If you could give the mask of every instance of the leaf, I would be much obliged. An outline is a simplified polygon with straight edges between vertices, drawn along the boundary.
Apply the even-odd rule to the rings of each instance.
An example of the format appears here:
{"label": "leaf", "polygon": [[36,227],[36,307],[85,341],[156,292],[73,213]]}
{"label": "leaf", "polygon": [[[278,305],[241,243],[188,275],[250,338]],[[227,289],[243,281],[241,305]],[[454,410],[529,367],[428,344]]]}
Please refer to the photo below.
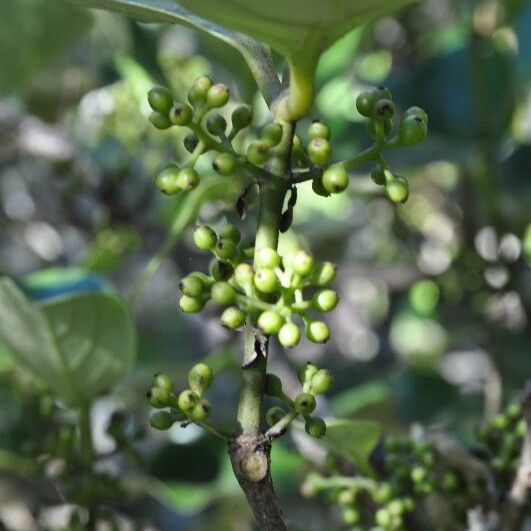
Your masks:
{"label": "leaf", "polygon": [[17,362],[50,387],[59,398],[72,405],[80,405],[109,390],[131,367],[134,357],[135,336],[133,326],[125,306],[117,297],[102,293],[91,293],[55,299],[39,306],[30,303],[11,280],[5,278],[0,280],[0,342],[6,345]]}
{"label": "leaf", "polygon": [[333,420],[327,422],[327,427],[326,436],[321,440],[328,448],[343,457],[355,463],[363,473],[372,474],[372,469],[369,460],[381,437],[381,428],[379,424],[371,421],[353,420]]}
{"label": "leaf", "polygon": [[[234,47],[243,55],[263,95],[268,103],[274,100],[281,89],[269,48],[245,34],[233,31],[199,16],[178,5],[172,0],[67,0],[67,1],[88,7],[98,8],[125,14],[146,22],[168,23],[185,25],[208,33]],[[220,11],[219,4],[215,4],[214,11]]]}

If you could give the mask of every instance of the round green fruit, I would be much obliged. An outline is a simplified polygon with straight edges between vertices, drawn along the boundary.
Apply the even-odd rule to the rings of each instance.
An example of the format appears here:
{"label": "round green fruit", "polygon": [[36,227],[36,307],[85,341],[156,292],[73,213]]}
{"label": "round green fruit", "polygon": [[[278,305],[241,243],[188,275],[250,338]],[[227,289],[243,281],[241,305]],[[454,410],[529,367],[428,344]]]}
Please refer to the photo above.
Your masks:
{"label": "round green fruit", "polygon": [[150,123],[156,128],[160,130],[164,130],[169,128],[172,124],[168,116],[160,113],[156,111],[154,111],[150,114],[149,119]]}
{"label": "round green fruit", "polygon": [[258,322],[258,326],[264,334],[269,335],[273,335],[278,333],[284,323],[284,319],[278,312],[271,310],[266,310],[259,315]]}
{"label": "round green fruit", "polygon": [[330,332],[328,327],[325,322],[319,321],[312,321],[307,324],[306,329],[306,337],[312,342],[320,344],[324,343],[328,340],[330,336]]}
{"label": "round green fruit", "polygon": [[194,107],[205,103],[208,91],[213,85],[212,81],[209,76],[204,75],[197,78],[192,85],[188,93],[188,100]]}
{"label": "round green fruit", "polygon": [[279,280],[274,270],[267,268],[258,268],[254,276],[254,284],[257,289],[262,292],[268,294],[273,293],[279,290],[280,284]]}
{"label": "round green fruit", "polygon": [[248,161],[252,164],[256,165],[260,165],[264,163],[268,159],[269,153],[269,145],[262,141],[255,141],[250,143],[247,149],[246,156]]}
{"label": "round green fruit", "polygon": [[406,146],[414,145],[422,142],[427,135],[427,123],[417,116],[413,115],[406,115],[400,124],[398,139],[400,144]]}
{"label": "round green fruit", "polygon": [[310,141],[317,138],[321,139],[330,140],[331,134],[329,127],[325,124],[317,120],[311,123],[308,130],[308,138]]}
{"label": "round green fruit", "polygon": [[224,135],[226,130],[227,124],[225,118],[219,114],[216,113],[209,116],[206,121],[206,127],[209,133],[216,136],[220,136]]}
{"label": "round green fruit", "polygon": [[249,126],[252,122],[253,115],[250,107],[246,105],[241,105],[236,108],[232,113],[231,117],[231,121],[234,131],[239,131]]}
{"label": "round green fruit", "polygon": [[297,345],[300,341],[301,337],[301,333],[299,328],[296,324],[292,323],[285,323],[281,328],[278,333],[278,339],[282,346],[286,348],[291,348]]}
{"label": "round green fruit", "polygon": [[387,198],[395,204],[400,203],[405,203],[409,196],[409,186],[407,180],[400,176],[394,176],[394,178],[388,181],[385,186],[385,190]]}
{"label": "round green fruit", "polygon": [[282,419],[286,414],[286,413],[282,408],[278,407],[272,407],[267,411],[266,416],[266,421],[267,423],[270,427],[274,425]]}
{"label": "round green fruit", "polygon": [[186,190],[191,190],[197,187],[200,181],[200,177],[198,173],[192,168],[188,167],[182,169],[179,173],[177,180],[177,184],[181,189]]}
{"label": "round green fruit", "polygon": [[230,175],[233,173],[236,166],[236,161],[235,157],[231,154],[227,153],[222,153],[215,156],[213,161],[212,166],[215,171],[220,175],[225,176]]}
{"label": "round green fruit", "polygon": [[160,373],[155,376],[154,383],[155,387],[166,390],[171,393],[174,389],[174,384],[172,378],[168,374]]}
{"label": "round green fruit", "polygon": [[193,237],[195,245],[200,249],[206,251],[212,251],[217,243],[217,235],[213,229],[205,225],[197,226],[194,232]]}
{"label": "round green fruit", "polygon": [[235,225],[231,224],[227,224],[220,230],[220,236],[225,239],[229,240],[237,244],[241,241],[241,233],[239,229]]}
{"label": "round green fruit", "polygon": [[205,303],[202,299],[188,296],[183,294],[179,301],[179,305],[182,311],[186,313],[197,313],[201,311],[204,307]]}
{"label": "round green fruit", "polygon": [[179,284],[179,288],[183,294],[192,297],[199,297],[203,292],[205,287],[203,282],[197,275],[191,274],[183,278]]}
{"label": "round green fruit", "polygon": [[180,393],[179,397],[177,402],[179,409],[185,413],[190,413],[199,402],[199,398],[198,395],[189,389],[187,389]]}
{"label": "round green fruit", "polygon": [[268,124],[263,128],[260,136],[261,140],[271,147],[278,145],[282,139],[283,133],[283,129],[281,124],[273,122],[273,123]]}
{"label": "round green fruit", "polygon": [[229,89],[226,84],[221,83],[217,83],[209,88],[206,97],[206,106],[213,108],[218,108],[224,106],[228,102],[230,97],[230,93]]}
{"label": "round green fruit", "polygon": [[315,398],[312,394],[308,393],[300,393],[295,399],[294,404],[294,408],[297,412],[305,417],[309,415],[314,411],[316,406],[316,402]]}
{"label": "round green fruit", "polygon": [[310,436],[318,439],[323,437],[326,433],[326,425],[325,421],[321,418],[317,417],[311,417],[306,419],[305,426],[305,430]]}
{"label": "round green fruit", "polygon": [[177,103],[170,109],[169,114],[169,119],[173,125],[182,126],[188,125],[191,121],[193,116],[193,111],[191,107],[185,104],[181,103]]}
{"label": "round green fruit", "polygon": [[158,86],[152,88],[148,93],[148,102],[152,110],[161,114],[166,115],[168,114],[173,104],[173,98],[171,92],[167,88]]}
{"label": "round green fruit", "polygon": [[348,187],[349,181],[349,176],[347,171],[344,166],[340,165],[334,165],[327,169],[323,174],[322,180],[322,184],[325,190],[330,193],[339,193],[344,191]]}
{"label": "round green fruit", "polygon": [[333,384],[333,376],[328,370],[324,369],[319,369],[313,376],[311,380],[311,391],[315,394],[323,394],[328,392],[332,388]]}
{"label": "round green fruit", "polygon": [[275,249],[268,247],[259,250],[256,255],[256,261],[258,266],[262,268],[267,268],[272,269],[276,268],[280,266],[281,260],[279,255]]}
{"label": "round green fruit", "polygon": [[182,189],[179,185],[179,175],[181,170],[175,165],[169,165],[161,170],[157,175],[156,184],[158,189],[162,192],[167,195],[174,195],[180,192]]}
{"label": "round green fruit", "polygon": [[238,308],[234,307],[228,307],[222,314],[220,320],[221,324],[225,327],[232,330],[238,329],[244,325],[246,321],[246,315],[243,311]]}
{"label": "round green fruit", "polygon": [[236,297],[236,293],[233,287],[226,282],[222,281],[218,281],[212,286],[211,291],[211,298],[217,303],[221,305],[225,305],[232,304]]}
{"label": "round green fruit", "polygon": [[172,426],[174,422],[173,417],[168,411],[159,411],[150,416],[150,425],[155,429],[163,431],[168,430]]}
{"label": "round green fruit", "polygon": [[203,400],[195,405],[190,414],[190,418],[195,422],[203,422],[207,420],[210,415],[211,411],[211,407],[208,401]]}
{"label": "round green fruit", "polygon": [[309,383],[313,377],[319,370],[313,363],[309,362],[301,368],[298,373],[298,378],[301,385],[305,385],[308,381]]}
{"label": "round green fruit", "polygon": [[214,379],[214,375],[211,367],[203,363],[198,364],[194,365],[188,374],[188,380],[191,390],[199,396],[201,396],[212,384]]}
{"label": "round green fruit", "polygon": [[323,312],[328,312],[333,310],[337,305],[339,301],[339,298],[336,292],[332,290],[322,290],[315,294],[312,300],[312,306],[317,310]]}
{"label": "round green fruit", "polygon": [[327,139],[321,138],[316,138],[311,140],[307,147],[308,155],[310,159],[314,164],[322,166],[328,163],[330,159],[331,155],[331,149],[330,144]]}

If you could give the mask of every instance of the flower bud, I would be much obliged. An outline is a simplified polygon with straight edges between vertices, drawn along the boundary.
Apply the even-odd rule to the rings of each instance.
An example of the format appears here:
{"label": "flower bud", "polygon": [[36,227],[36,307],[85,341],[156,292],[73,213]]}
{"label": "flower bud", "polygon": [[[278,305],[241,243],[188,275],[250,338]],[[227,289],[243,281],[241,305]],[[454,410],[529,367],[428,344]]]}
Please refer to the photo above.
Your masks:
{"label": "flower bud", "polygon": [[170,393],[173,392],[174,386],[173,380],[171,378],[168,374],[162,373],[160,373],[155,376],[154,383],[155,387],[159,388],[164,389],[170,392]]}
{"label": "flower bud", "polygon": [[149,401],[150,405],[156,408],[163,408],[168,406],[171,394],[169,390],[165,388],[157,387],[153,387],[147,394]]}
{"label": "flower bud", "polygon": [[210,272],[212,277],[217,281],[226,281],[230,279],[234,273],[234,269],[232,265],[228,262],[223,261],[219,260],[214,260],[211,265]]}

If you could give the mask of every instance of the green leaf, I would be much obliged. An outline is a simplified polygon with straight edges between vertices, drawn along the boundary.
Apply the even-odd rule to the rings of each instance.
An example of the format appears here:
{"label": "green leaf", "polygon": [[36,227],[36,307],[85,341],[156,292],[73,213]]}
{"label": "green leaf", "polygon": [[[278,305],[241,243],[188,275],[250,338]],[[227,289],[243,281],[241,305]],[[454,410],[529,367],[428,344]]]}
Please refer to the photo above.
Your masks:
{"label": "green leaf", "polygon": [[54,391],[59,398],[72,405],[80,405],[109,390],[130,368],[134,360],[135,336],[132,323],[126,308],[117,297],[102,293],[91,293],[55,299],[39,306],[30,303],[12,281],[4,278],[0,280],[0,342],[6,345],[17,362]]}
{"label": "green leaf", "polygon": [[376,447],[381,437],[382,430],[379,424],[371,421],[353,420],[333,420],[327,422],[327,431],[325,437],[321,440],[329,449],[343,457],[350,460],[356,464],[363,473],[372,474],[372,468],[369,462],[369,458]]}

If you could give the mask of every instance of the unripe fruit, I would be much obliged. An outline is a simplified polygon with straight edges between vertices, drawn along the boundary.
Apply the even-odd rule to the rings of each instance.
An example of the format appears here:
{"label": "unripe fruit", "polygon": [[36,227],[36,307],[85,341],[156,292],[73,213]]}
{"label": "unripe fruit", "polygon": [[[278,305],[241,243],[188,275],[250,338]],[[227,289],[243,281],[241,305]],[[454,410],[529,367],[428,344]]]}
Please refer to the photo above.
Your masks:
{"label": "unripe fruit", "polygon": [[278,339],[282,346],[289,348],[296,346],[300,342],[301,334],[299,327],[293,323],[286,323],[280,328],[278,335]]}
{"label": "unripe fruit", "polygon": [[372,115],[373,107],[373,102],[372,93],[368,91],[363,91],[365,92],[360,93],[356,99],[356,107],[358,111],[362,116],[369,117]]}
{"label": "unripe fruit", "polygon": [[203,400],[196,405],[195,405],[190,414],[191,419],[196,422],[203,422],[207,420],[211,412],[211,406],[207,401]]}
{"label": "unripe fruit", "polygon": [[404,117],[400,124],[398,138],[400,144],[407,146],[418,144],[427,136],[427,123],[417,116],[411,115]]}
{"label": "unripe fruit", "polygon": [[185,148],[189,153],[193,153],[199,142],[199,140],[197,136],[193,133],[190,133],[185,136],[183,143]]}
{"label": "unripe fruit", "polygon": [[264,334],[269,335],[277,334],[282,326],[284,322],[283,318],[278,312],[271,310],[266,311],[262,312],[258,319],[258,326]]}
{"label": "unripe fruit", "polygon": [[395,203],[405,203],[409,196],[409,186],[407,180],[400,176],[394,176],[394,178],[390,180],[386,183],[385,188],[386,195],[391,202]]}
{"label": "unripe fruit", "polygon": [[150,425],[155,429],[163,431],[168,429],[172,426],[174,422],[173,417],[168,411],[159,411],[150,416]]}
{"label": "unripe fruit", "polygon": [[169,128],[172,124],[168,116],[155,111],[150,114],[149,119],[150,123],[155,127],[160,130],[164,130]]}
{"label": "unripe fruit", "polygon": [[192,297],[198,297],[202,294],[205,287],[203,282],[197,275],[191,274],[183,278],[179,284],[179,288],[183,294]]}
{"label": "unripe fruit", "polygon": [[353,505],[356,499],[356,490],[347,488],[341,491],[338,496],[337,502],[339,506],[347,507]]}
{"label": "unripe fruit", "polygon": [[152,110],[163,115],[167,115],[171,108],[173,104],[173,98],[171,93],[168,89],[163,87],[158,86],[152,88],[148,93],[148,101],[150,106]]}
{"label": "unripe fruit", "polygon": [[306,419],[305,426],[305,430],[311,437],[318,438],[322,438],[326,433],[326,425],[325,421],[321,418],[317,417],[311,417]]}
{"label": "unripe fruit", "polygon": [[308,416],[314,411],[316,406],[316,402],[315,398],[312,394],[308,393],[301,393],[295,398],[294,405],[294,409],[300,414],[304,416]]}
{"label": "unripe fruit", "polygon": [[266,416],[266,421],[267,423],[270,427],[274,425],[282,419],[286,414],[286,413],[282,408],[278,407],[272,407],[267,411]]}
{"label": "unripe fruit", "polygon": [[236,108],[232,113],[231,118],[231,122],[234,130],[238,131],[249,126],[251,124],[253,115],[250,107],[246,105],[241,105]]}
{"label": "unripe fruit", "polygon": [[491,421],[491,423],[494,428],[498,430],[506,430],[509,426],[509,421],[508,419],[505,415],[501,414],[497,414]]}
{"label": "unripe fruit", "polygon": [[264,393],[269,396],[283,397],[282,383],[279,377],[271,373],[267,373],[265,377],[264,388]]}
{"label": "unripe fruit", "polygon": [[237,246],[233,241],[228,239],[220,238],[217,243],[214,249],[214,252],[217,257],[222,260],[230,260],[238,255],[238,251]]}
{"label": "unripe fruit", "polygon": [[179,305],[182,311],[189,313],[197,313],[201,311],[204,307],[205,301],[199,298],[192,297],[186,296],[188,295],[183,295],[179,301]]}
{"label": "unripe fruit", "polygon": [[314,164],[319,165],[323,165],[327,164],[330,159],[331,155],[331,148],[328,140],[321,138],[316,138],[311,140],[309,144],[307,149],[309,158]]}
{"label": "unripe fruit", "polygon": [[379,86],[374,90],[373,90],[371,94],[375,105],[376,105],[376,103],[383,99],[391,100],[392,102],[392,97],[391,93],[389,89],[383,86]]}
{"label": "unripe fruit", "polygon": [[371,172],[371,178],[375,184],[380,185],[380,186],[385,185],[386,181],[386,179],[384,171],[381,167],[382,166],[376,166]]}
{"label": "unripe fruit", "polygon": [[259,267],[273,269],[279,267],[281,260],[279,255],[275,249],[267,247],[259,250],[256,255],[256,262]]}
{"label": "unripe fruit", "polygon": [[373,115],[375,119],[382,120],[388,120],[392,118],[394,114],[395,109],[394,105],[392,101],[384,98],[378,101],[375,106]]}
{"label": "unripe fruit", "polygon": [[168,406],[170,398],[171,393],[168,389],[160,387],[153,387],[148,393],[149,402],[153,407],[158,408],[163,408]]}
{"label": "unripe fruit", "polygon": [[230,93],[229,88],[224,83],[218,83],[209,88],[206,97],[206,106],[213,108],[218,108],[224,106],[228,102],[230,97]]}
{"label": "unripe fruit", "polygon": [[177,103],[170,109],[169,114],[169,119],[173,125],[182,126],[188,125],[191,121],[193,116],[193,111],[191,107],[185,104],[181,103]]}
{"label": "unripe fruit", "polygon": [[228,262],[218,260],[214,260],[211,265],[210,272],[212,277],[217,281],[227,281],[232,277],[234,270],[233,266]]}
{"label": "unripe fruit", "polygon": [[200,181],[200,177],[198,173],[192,168],[188,167],[189,168],[183,168],[179,173],[177,180],[177,184],[181,189],[186,190],[191,190],[197,187]]}
{"label": "unripe fruit", "polygon": [[254,277],[254,270],[249,264],[243,263],[238,265],[235,269],[234,274],[234,279],[238,285],[244,288],[252,284]]}
{"label": "unripe fruit", "polygon": [[411,480],[415,483],[420,483],[425,481],[427,477],[427,470],[423,467],[419,466],[415,466],[411,471]]}
{"label": "unripe fruit", "polygon": [[293,257],[291,263],[291,267],[294,272],[302,276],[305,276],[310,274],[314,266],[314,261],[313,256],[306,252],[300,249]]}
{"label": "unripe fruit", "polygon": [[162,389],[164,389],[171,393],[172,391],[173,393],[174,386],[173,381],[170,376],[164,373],[160,373],[155,376],[154,383],[155,387]]}
{"label": "unripe fruit", "polygon": [[255,141],[250,143],[247,149],[246,155],[247,159],[251,164],[260,165],[264,163],[267,159],[269,155],[269,145],[262,141]]}
{"label": "unripe fruit", "polygon": [[235,299],[236,295],[234,288],[227,283],[222,281],[214,283],[211,289],[211,298],[217,303],[221,305],[227,305],[233,303]]}
{"label": "unripe fruit", "polygon": [[193,392],[200,396],[212,385],[214,378],[213,372],[211,368],[207,365],[203,363],[198,364],[194,365],[188,374],[188,380],[190,388]]}
{"label": "unripe fruit", "polygon": [[324,286],[330,284],[334,279],[336,275],[337,268],[333,263],[329,262],[323,262],[316,267],[312,273],[311,280],[313,284],[320,286]]}
{"label": "unripe fruit", "polygon": [[317,310],[323,312],[328,312],[333,310],[338,304],[339,298],[336,292],[332,290],[322,290],[314,295],[312,302],[312,306]]}
{"label": "unripe fruit", "polygon": [[188,100],[194,107],[198,105],[203,105],[206,100],[208,90],[212,87],[212,80],[208,76],[204,75],[197,78],[189,90],[188,95]]}
{"label": "unripe fruit", "polygon": [[322,180],[322,184],[325,190],[330,193],[339,193],[344,191],[348,187],[349,181],[349,176],[347,171],[342,165],[338,164],[330,167],[323,173]]}
{"label": "unripe fruit", "polygon": [[177,166],[173,165],[169,165],[161,170],[158,174],[156,180],[156,184],[158,189],[162,192],[167,195],[174,195],[178,193],[182,190],[179,184],[179,178],[180,170]]}
{"label": "unripe fruit", "polygon": [[353,525],[357,524],[360,520],[361,516],[359,510],[353,507],[348,507],[343,510],[342,515],[343,520],[345,524],[349,525]]}
{"label": "unripe fruit", "polygon": [[246,315],[243,311],[238,308],[234,307],[229,307],[221,314],[220,321],[223,326],[232,330],[238,329],[244,325],[246,320]]}
{"label": "unripe fruit", "polygon": [[235,157],[231,154],[227,153],[217,154],[214,159],[212,165],[213,169],[219,174],[223,176],[231,175],[233,173],[236,166],[236,161]]}
{"label": "unripe fruit", "polygon": [[313,122],[309,127],[308,132],[308,139],[311,140],[319,138],[322,139],[329,140],[331,136],[329,127],[325,124],[317,120]]}
{"label": "unripe fruit", "polygon": [[196,246],[200,249],[205,251],[209,251],[213,250],[216,245],[217,241],[217,235],[213,229],[205,225],[199,225],[195,230],[193,236],[194,242]]}
{"label": "unripe fruit", "polygon": [[280,286],[279,280],[276,274],[272,269],[266,268],[259,268],[256,272],[254,278],[254,284],[257,289],[262,292],[268,294],[273,293],[279,290]]}
{"label": "unripe fruit", "polygon": [[382,483],[376,490],[373,495],[373,500],[380,504],[384,504],[390,501],[394,495],[394,489],[391,484],[387,483]]}
{"label": "unripe fruit", "polygon": [[206,121],[206,127],[208,131],[212,134],[216,136],[221,136],[225,134],[227,124],[225,118],[219,114],[216,113],[209,116]]}
{"label": "unripe fruit", "polygon": [[324,369],[320,369],[311,379],[311,389],[312,393],[317,394],[323,394],[327,392],[332,388],[333,382],[333,376],[328,370]]}
{"label": "unripe fruit", "polygon": [[262,130],[260,137],[262,141],[266,143],[268,146],[273,147],[279,144],[282,139],[283,134],[283,130],[282,126],[278,123],[270,123],[265,126]]}
{"label": "unripe fruit", "polygon": [[198,395],[189,389],[181,392],[178,398],[178,405],[179,409],[185,413],[191,412],[195,406],[199,403],[199,399]]}
{"label": "unripe fruit", "polygon": [[411,116],[419,118],[426,124],[428,124],[428,116],[427,114],[422,108],[418,107],[410,107],[412,108],[407,109],[404,115],[404,117],[409,117]]}
{"label": "unripe fruit", "polygon": [[229,240],[237,244],[241,241],[241,233],[239,229],[235,225],[231,224],[227,224],[220,230],[220,236],[225,239]]}
{"label": "unripe fruit", "polygon": [[313,363],[309,362],[301,368],[298,373],[299,382],[303,385],[310,381],[313,377],[319,370]]}
{"label": "unripe fruit", "polygon": [[375,517],[375,522],[386,529],[391,525],[393,519],[391,514],[385,508],[381,508],[376,512]]}

